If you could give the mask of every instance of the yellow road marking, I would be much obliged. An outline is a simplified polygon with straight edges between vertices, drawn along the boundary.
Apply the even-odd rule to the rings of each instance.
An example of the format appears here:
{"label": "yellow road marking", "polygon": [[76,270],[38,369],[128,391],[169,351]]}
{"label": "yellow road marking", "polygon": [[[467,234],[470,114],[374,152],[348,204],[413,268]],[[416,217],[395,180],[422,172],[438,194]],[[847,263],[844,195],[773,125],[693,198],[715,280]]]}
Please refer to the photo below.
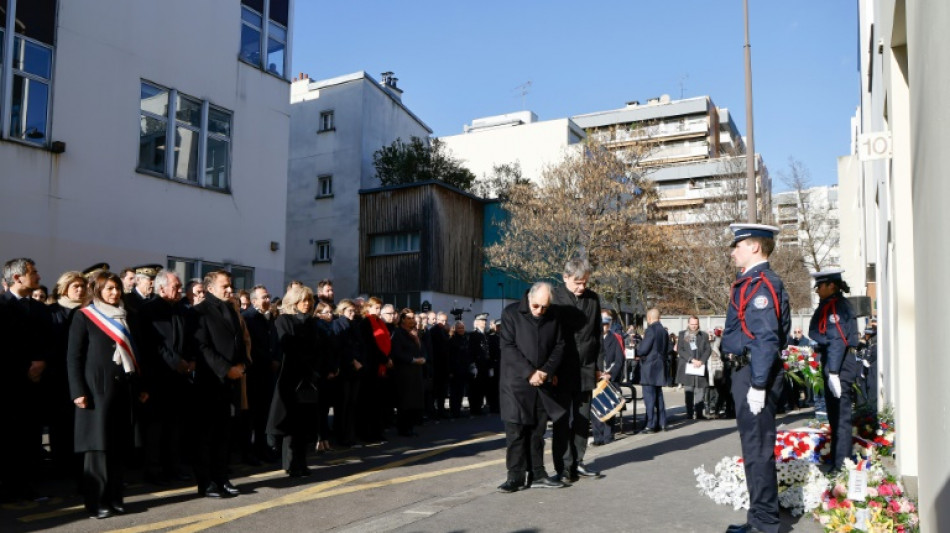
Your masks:
{"label": "yellow road marking", "polygon": [[[141,533],[181,526],[192,526],[175,530],[183,533],[199,531],[269,509],[362,490],[390,485],[397,480],[388,480],[332,490],[340,486],[376,473],[413,463],[454,449],[488,440],[490,437],[478,437],[394,461],[378,467],[337,479],[324,482],[302,490],[264,502],[152,523],[112,531],[112,533]],[[500,459],[441,471],[405,476],[401,482],[406,482],[454,472],[479,468],[493,464],[503,463],[505,459]],[[499,434],[491,434],[494,438]]]}

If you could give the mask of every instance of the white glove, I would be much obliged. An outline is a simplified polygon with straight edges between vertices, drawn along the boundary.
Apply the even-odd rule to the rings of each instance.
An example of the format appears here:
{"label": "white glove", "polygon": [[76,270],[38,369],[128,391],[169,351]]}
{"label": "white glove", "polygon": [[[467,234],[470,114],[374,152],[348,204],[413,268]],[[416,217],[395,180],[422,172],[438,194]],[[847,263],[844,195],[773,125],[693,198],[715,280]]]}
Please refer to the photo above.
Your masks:
{"label": "white glove", "polygon": [[866,360],[862,360],[862,363],[865,368],[870,368],[871,364],[868,360],[864,359]]}
{"label": "white glove", "polygon": [[833,396],[836,398],[840,398],[841,394],[841,385],[839,376],[836,374],[829,374],[828,381],[828,386],[829,386]]}
{"label": "white glove", "polygon": [[757,389],[750,387],[747,393],[747,400],[750,410],[753,415],[757,415],[764,408],[765,402],[765,389]]}

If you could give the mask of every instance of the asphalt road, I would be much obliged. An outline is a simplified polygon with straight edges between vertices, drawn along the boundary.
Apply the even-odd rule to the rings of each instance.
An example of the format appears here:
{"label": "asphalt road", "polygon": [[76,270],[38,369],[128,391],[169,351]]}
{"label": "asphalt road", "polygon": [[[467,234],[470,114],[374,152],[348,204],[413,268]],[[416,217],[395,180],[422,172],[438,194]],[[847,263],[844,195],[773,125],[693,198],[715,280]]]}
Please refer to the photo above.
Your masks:
{"label": "asphalt road", "polygon": [[[724,531],[728,524],[744,522],[745,512],[719,505],[697,492],[693,469],[702,464],[709,469],[725,455],[739,455],[738,437],[733,420],[685,421],[682,393],[667,388],[665,393],[672,423],[669,431],[650,435],[624,435],[606,446],[589,448],[587,464],[603,473],[600,479],[584,479],[565,489],[531,489],[511,494],[498,493],[495,487],[505,480],[503,427],[496,415],[429,423],[419,428],[417,438],[394,438],[383,445],[335,451],[309,457],[313,477],[293,480],[273,467],[234,466],[232,480],[242,491],[240,497],[224,500],[198,498],[194,486],[158,489],[138,482],[138,473],[131,473],[126,502],[129,514],[102,520],[88,519],[78,496],[57,496],[70,492],[64,484],[39,485],[51,497],[47,502],[0,505],[0,531],[12,533],[26,531],[87,532],[213,531],[218,532],[322,531],[345,532],[427,532],[660,531],[707,532]],[[808,516],[795,518],[783,513],[783,531],[820,532],[820,525]],[[806,413],[787,415],[779,422],[795,428]],[[624,423],[629,430],[631,413],[628,409]]]}

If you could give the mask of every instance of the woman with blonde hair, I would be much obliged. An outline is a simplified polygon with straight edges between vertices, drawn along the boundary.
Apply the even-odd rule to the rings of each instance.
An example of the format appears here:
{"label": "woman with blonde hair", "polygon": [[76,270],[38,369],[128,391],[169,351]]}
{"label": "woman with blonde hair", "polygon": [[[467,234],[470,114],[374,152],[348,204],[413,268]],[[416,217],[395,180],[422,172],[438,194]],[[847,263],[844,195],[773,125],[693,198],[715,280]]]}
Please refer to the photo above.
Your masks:
{"label": "woman with blonde hair", "polygon": [[329,344],[325,335],[317,326],[312,312],[314,300],[312,291],[306,286],[292,286],[284,296],[280,316],[274,321],[282,363],[271,407],[267,428],[269,434],[282,437],[283,468],[292,477],[309,476],[311,472],[306,463],[306,453],[317,439],[318,387],[322,372],[321,363],[327,356]]}

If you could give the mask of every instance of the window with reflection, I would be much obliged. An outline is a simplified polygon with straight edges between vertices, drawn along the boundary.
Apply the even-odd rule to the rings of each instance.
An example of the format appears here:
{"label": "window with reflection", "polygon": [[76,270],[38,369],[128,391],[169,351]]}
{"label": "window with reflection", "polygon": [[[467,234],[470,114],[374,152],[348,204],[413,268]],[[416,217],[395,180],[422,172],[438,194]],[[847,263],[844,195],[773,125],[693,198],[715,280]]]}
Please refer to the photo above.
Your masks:
{"label": "window with reflection", "polygon": [[[3,137],[45,146],[49,144],[50,106],[55,38],[56,0],[0,0],[0,87],[10,87],[9,91],[4,94],[0,105],[6,125],[3,129]],[[16,24],[12,31],[6,27],[7,12],[13,12]],[[12,61],[5,63],[4,59],[8,50],[12,50]]]}
{"label": "window with reflection", "polygon": [[286,71],[289,16],[289,0],[241,0],[241,25],[239,58],[244,61],[284,79]]}
{"label": "window with reflection", "polygon": [[[208,188],[225,190],[229,189],[230,145],[232,115],[230,111],[172,89],[143,80],[141,84],[140,113],[140,138],[138,171],[155,174]],[[171,157],[166,149],[172,146]]]}

